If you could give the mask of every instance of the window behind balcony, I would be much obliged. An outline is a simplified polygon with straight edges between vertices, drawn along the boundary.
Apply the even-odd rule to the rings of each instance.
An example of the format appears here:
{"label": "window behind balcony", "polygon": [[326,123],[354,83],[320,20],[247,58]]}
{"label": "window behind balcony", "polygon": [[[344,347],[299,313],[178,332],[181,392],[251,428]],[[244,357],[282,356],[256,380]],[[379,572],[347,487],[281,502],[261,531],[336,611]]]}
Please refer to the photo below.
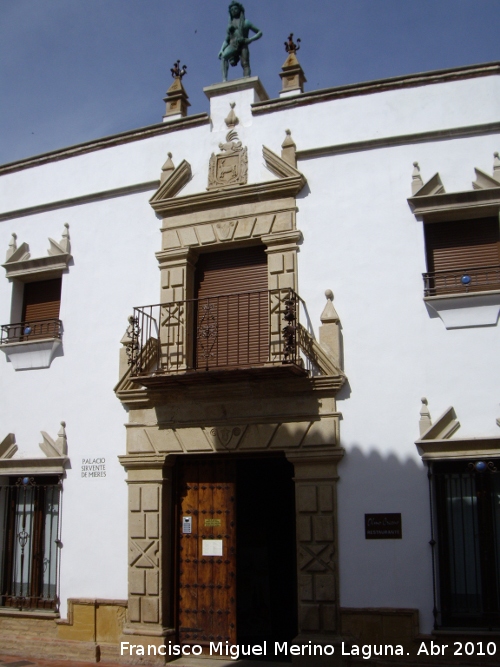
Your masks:
{"label": "window behind balcony", "polygon": [[[22,316],[22,321],[25,326],[23,334],[29,331],[29,339],[48,337],[55,335],[59,332],[59,327],[57,322],[59,318],[61,295],[61,288],[62,278],[26,283],[24,289]],[[23,338],[27,339],[26,334]]]}
{"label": "window behind balcony", "polygon": [[427,254],[426,295],[430,296],[451,293],[474,292],[500,289],[500,237],[498,216],[486,218],[430,223],[425,224],[425,238]]}
{"label": "window behind balcony", "polygon": [[263,245],[201,255],[196,266],[196,294],[197,304],[196,327],[196,368],[232,368],[259,365],[267,361],[269,357],[269,304],[267,258]]}

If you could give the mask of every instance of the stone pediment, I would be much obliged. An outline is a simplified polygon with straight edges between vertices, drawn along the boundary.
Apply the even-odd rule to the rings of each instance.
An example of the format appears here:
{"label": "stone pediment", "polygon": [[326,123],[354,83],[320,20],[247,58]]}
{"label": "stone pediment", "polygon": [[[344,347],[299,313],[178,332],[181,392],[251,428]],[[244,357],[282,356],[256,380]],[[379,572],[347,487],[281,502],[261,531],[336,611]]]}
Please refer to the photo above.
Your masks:
{"label": "stone pediment", "polygon": [[180,174],[176,175],[184,163],[189,169],[189,178],[191,174],[189,164],[185,160],[172,173],[150,200],[151,206],[157,213],[168,216],[228,206],[287,197],[294,197],[300,192],[307,182],[305,176],[298,170],[267,148],[263,146],[263,155],[266,166],[279,179],[257,183],[221,188],[179,197],[175,197],[188,180],[186,166],[183,180]]}
{"label": "stone pediment", "polygon": [[17,235],[13,234],[8,248],[6,259],[2,266],[6,271],[6,276],[9,280],[16,279],[25,282],[48,279],[59,277],[68,269],[69,262],[72,258],[69,234],[69,224],[65,222],[62,239],[58,242],[49,237],[49,248],[45,257],[31,258],[29,246],[25,241],[17,247]]}
{"label": "stone pediment", "polygon": [[178,167],[174,169],[151,198],[148,203],[157,211],[157,205],[163,201],[175,197],[190,180],[192,176],[191,164],[185,160],[183,160]]}

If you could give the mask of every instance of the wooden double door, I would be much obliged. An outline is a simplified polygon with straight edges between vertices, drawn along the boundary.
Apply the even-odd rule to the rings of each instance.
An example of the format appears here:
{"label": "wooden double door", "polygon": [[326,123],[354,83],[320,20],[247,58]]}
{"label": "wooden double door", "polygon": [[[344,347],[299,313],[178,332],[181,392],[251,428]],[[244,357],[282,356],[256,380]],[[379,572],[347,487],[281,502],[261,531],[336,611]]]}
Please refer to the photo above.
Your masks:
{"label": "wooden double door", "polygon": [[178,484],[179,503],[178,564],[178,608],[179,640],[181,644],[207,644],[211,641],[236,642],[236,517],[235,513],[236,475],[235,463],[227,460],[212,462],[198,460],[179,465]]}
{"label": "wooden double door", "polygon": [[209,455],[204,457],[184,457],[177,463],[177,543],[176,548],[177,624],[180,643],[207,645],[211,642],[258,643],[265,639],[291,641],[297,632],[295,517],[293,467],[283,456],[266,459]]}

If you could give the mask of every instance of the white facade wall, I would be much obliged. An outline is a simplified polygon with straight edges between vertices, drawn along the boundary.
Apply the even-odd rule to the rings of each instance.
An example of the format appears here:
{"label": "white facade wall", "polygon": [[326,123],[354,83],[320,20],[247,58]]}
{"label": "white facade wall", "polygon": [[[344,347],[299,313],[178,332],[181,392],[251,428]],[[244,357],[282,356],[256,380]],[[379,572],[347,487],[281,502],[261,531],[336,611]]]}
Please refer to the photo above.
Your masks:
{"label": "white facade wall", "polygon": [[[425,468],[415,447],[421,396],[426,396],[434,419],[452,404],[462,425],[459,436],[498,436],[500,358],[497,326],[447,331],[439,318],[431,319],[423,303],[422,273],[426,270],[422,222],[417,221],[408,207],[413,161],[419,161],[425,183],[438,170],[447,192],[471,189],[475,166],[490,174],[494,150],[500,149],[499,133],[420,142],[299,160],[298,166],[309,182],[298,199],[297,225],[305,236],[299,257],[299,294],[305,299],[313,322],[318,325],[326,287],[334,290],[336,308],[342,322],[346,374],[350,381],[337,398],[342,415],[341,440],[347,454],[339,467],[339,530],[341,606],[419,608],[423,633],[431,630],[432,594],[428,490]],[[158,302],[160,290],[159,273],[154,253],[160,249],[159,221],[147,201],[156,188],[0,222],[0,249],[7,250],[12,231],[30,246],[32,257],[45,256],[49,237],[59,240],[65,221],[70,224],[73,261],[63,278],[61,316],[64,325],[63,356],[55,359],[49,369],[17,372],[0,358],[0,438],[13,431],[20,450],[16,456],[38,456],[41,429],[55,437],[61,420],[66,420],[71,467],[65,480],[62,522],[61,616],[68,597],[127,598],[127,490],[117,456],[125,452],[125,413],[112,390],[118,379],[119,344],[133,306]],[[212,99],[212,126],[208,124],[100,150],[5,175],[0,178],[1,213],[157,180],[169,150],[176,166],[185,158],[192,166],[193,178],[180,194],[205,191],[209,160],[228,131],[223,120],[235,100],[239,138],[249,149],[249,183],[275,179],[262,160],[262,144],[277,153],[289,127],[298,150],[497,122],[500,99],[500,78],[491,76],[361,95],[251,116],[249,90]],[[366,541],[364,537],[364,513],[402,512],[403,540]],[[107,476],[103,479],[81,479],[81,458],[106,457]],[[12,285],[0,278],[0,322],[10,322]]]}

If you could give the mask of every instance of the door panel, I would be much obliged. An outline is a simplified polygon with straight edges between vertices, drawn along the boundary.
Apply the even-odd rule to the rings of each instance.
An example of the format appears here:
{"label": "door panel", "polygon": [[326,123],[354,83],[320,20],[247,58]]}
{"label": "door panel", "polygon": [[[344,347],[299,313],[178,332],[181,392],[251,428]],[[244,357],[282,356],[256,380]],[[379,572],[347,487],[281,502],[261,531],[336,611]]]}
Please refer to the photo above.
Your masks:
{"label": "door panel", "polygon": [[[236,642],[236,548],[235,485],[236,474],[234,462],[214,461],[206,462],[192,460],[179,463],[178,478],[179,545],[178,550],[178,578],[179,584],[178,613],[179,643],[208,645],[209,641],[223,641]],[[184,518],[191,518],[191,533],[186,531]],[[222,554],[212,547],[222,545]]]}

